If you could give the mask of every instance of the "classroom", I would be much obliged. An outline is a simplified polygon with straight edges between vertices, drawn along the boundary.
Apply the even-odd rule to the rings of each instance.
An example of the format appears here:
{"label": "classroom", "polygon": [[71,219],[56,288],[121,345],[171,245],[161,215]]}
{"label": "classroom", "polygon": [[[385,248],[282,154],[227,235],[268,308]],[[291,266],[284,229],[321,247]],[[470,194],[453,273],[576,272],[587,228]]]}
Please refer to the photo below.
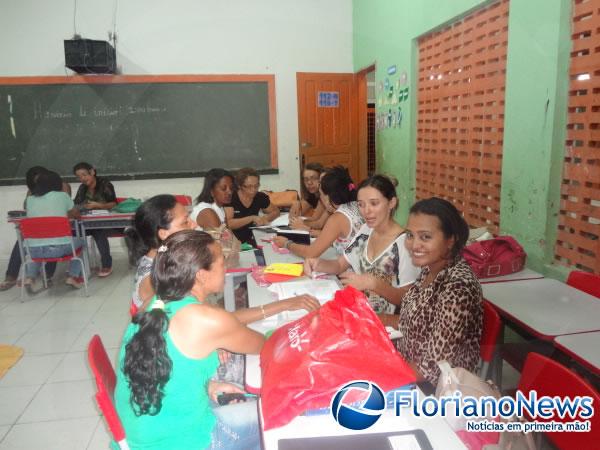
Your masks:
{"label": "classroom", "polygon": [[[26,173],[33,165],[56,172],[72,193],[68,210],[88,201],[79,197],[83,160],[93,167],[96,180],[111,180],[114,192],[101,211],[125,199],[140,199],[140,208],[71,218],[73,242],[81,246],[81,277],[72,264],[58,263],[57,274],[47,288],[37,279],[39,291],[15,282],[0,292],[0,448],[106,449],[119,439],[94,395],[100,387],[88,360],[92,336],[99,335],[117,377],[117,388],[106,397],[114,402],[126,430],[120,448],[138,448],[153,426],[134,430],[135,414],[123,413],[124,392],[131,395],[130,408],[154,407],[124,391],[119,352],[134,338],[134,317],[151,316],[143,311],[162,310],[166,324],[178,310],[161,296],[160,263],[195,243],[216,257],[204,234],[187,230],[198,225],[221,243],[225,275],[212,282],[213,270],[199,264],[182,304],[198,294],[219,304],[216,319],[231,328],[227,338],[214,337],[214,347],[182,347],[170,337],[168,347],[201,361],[207,386],[220,386],[215,398],[241,392],[222,385],[236,383],[246,392],[240,404],[216,406],[208,400],[217,389],[209,387],[200,400],[211,420],[204,421],[204,440],[185,439],[151,448],[213,448],[227,432],[227,408],[251,409],[253,438],[224,448],[481,448],[499,435],[465,431],[465,422],[458,424],[440,416],[396,415],[390,406],[392,388],[407,387],[434,400],[459,388],[443,385],[445,370],[464,370],[474,384],[490,377],[507,401],[519,401],[515,395],[537,389],[538,394],[600,400],[600,158],[597,149],[599,48],[594,44],[600,23],[600,0],[91,0],[2,2],[0,18],[0,270],[8,270],[11,251],[27,255],[26,229],[16,211],[34,216],[32,198],[56,180],[44,172],[34,190],[26,184]],[[385,332],[382,343],[373,335],[355,338],[353,345],[380,345],[394,354],[375,371],[376,364],[349,365],[348,375],[321,397],[305,395],[305,404],[285,397],[295,353],[281,367],[267,359],[278,339],[288,338],[292,349],[312,341],[298,331],[308,316],[339,313],[344,302],[364,307],[358,316],[379,318],[373,326]],[[444,356],[455,369],[421,360],[422,350],[412,338],[437,345],[450,338],[424,310],[423,292],[462,263],[474,281],[457,310],[448,310],[454,319],[463,317],[460,353]],[[571,427],[575,418],[590,427],[586,433],[555,432],[530,414],[508,420],[532,423],[537,433],[519,433],[520,444],[537,449],[600,449],[600,416],[586,415],[559,420]],[[382,393],[383,407],[373,425],[350,429],[331,406],[360,380]],[[70,52],[81,53],[82,38],[104,42],[97,50],[107,67],[68,62]],[[154,208],[168,212],[147,244],[136,218]],[[285,201],[275,208],[275,197],[256,192],[293,190],[308,199],[307,188],[316,185],[315,204]],[[263,266],[285,264],[280,270],[301,270],[299,281],[264,272]],[[396,272],[382,274],[369,255],[389,254]],[[428,245],[418,229],[433,223],[443,238]],[[237,203],[268,199],[255,213],[240,213]],[[199,203],[212,202],[211,223],[200,222]],[[94,233],[110,227],[110,255]],[[381,230],[395,235],[373,254]],[[439,269],[431,245],[447,246]],[[146,258],[147,299],[142,294],[141,263]],[[227,179],[226,201],[217,199],[217,186]],[[271,219],[301,230],[275,229]],[[16,353],[3,370],[3,351]],[[357,325],[357,333],[367,333],[371,325]],[[307,170],[315,162],[326,168]]]}

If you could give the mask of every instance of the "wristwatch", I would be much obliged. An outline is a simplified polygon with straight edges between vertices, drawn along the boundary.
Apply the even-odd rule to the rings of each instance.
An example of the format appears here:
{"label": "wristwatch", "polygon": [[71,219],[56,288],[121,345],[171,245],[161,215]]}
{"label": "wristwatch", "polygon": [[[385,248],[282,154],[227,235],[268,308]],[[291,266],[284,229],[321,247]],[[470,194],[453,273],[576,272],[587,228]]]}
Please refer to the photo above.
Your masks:
{"label": "wristwatch", "polygon": [[293,241],[289,239],[285,242],[285,248],[289,250],[290,245],[293,244]]}

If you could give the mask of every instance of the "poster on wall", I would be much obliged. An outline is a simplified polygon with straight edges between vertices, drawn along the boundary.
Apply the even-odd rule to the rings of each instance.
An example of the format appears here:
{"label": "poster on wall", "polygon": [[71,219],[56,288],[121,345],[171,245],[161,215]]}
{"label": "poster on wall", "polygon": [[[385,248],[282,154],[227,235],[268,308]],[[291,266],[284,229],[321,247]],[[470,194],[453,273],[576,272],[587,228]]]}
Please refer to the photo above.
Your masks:
{"label": "poster on wall", "polygon": [[[378,109],[375,118],[375,126],[377,131],[393,128],[401,128],[403,117],[402,103],[408,101],[409,96],[408,75],[406,70],[397,71],[397,65],[390,65],[386,71],[388,75],[377,83],[377,90],[376,101]],[[397,78],[392,76],[398,73]]]}

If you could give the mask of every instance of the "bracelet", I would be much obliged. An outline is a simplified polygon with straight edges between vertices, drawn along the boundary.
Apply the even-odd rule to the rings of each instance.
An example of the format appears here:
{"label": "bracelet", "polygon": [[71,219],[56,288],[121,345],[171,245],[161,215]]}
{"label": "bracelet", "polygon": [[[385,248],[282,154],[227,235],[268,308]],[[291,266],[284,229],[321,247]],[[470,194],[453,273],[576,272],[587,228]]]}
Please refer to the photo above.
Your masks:
{"label": "bracelet", "polygon": [[290,245],[294,243],[293,241],[288,239],[285,244],[285,248],[289,250]]}
{"label": "bracelet", "polygon": [[261,303],[260,308],[263,318],[263,320],[267,318],[266,315],[264,308],[264,307]]}

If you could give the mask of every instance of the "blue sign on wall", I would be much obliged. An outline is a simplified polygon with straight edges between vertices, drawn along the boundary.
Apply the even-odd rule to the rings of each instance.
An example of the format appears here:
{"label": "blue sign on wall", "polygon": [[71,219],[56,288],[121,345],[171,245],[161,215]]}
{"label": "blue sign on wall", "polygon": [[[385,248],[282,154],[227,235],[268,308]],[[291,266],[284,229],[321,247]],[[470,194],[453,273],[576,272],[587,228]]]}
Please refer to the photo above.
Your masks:
{"label": "blue sign on wall", "polygon": [[339,92],[318,91],[318,107],[332,107],[336,108],[339,107]]}

